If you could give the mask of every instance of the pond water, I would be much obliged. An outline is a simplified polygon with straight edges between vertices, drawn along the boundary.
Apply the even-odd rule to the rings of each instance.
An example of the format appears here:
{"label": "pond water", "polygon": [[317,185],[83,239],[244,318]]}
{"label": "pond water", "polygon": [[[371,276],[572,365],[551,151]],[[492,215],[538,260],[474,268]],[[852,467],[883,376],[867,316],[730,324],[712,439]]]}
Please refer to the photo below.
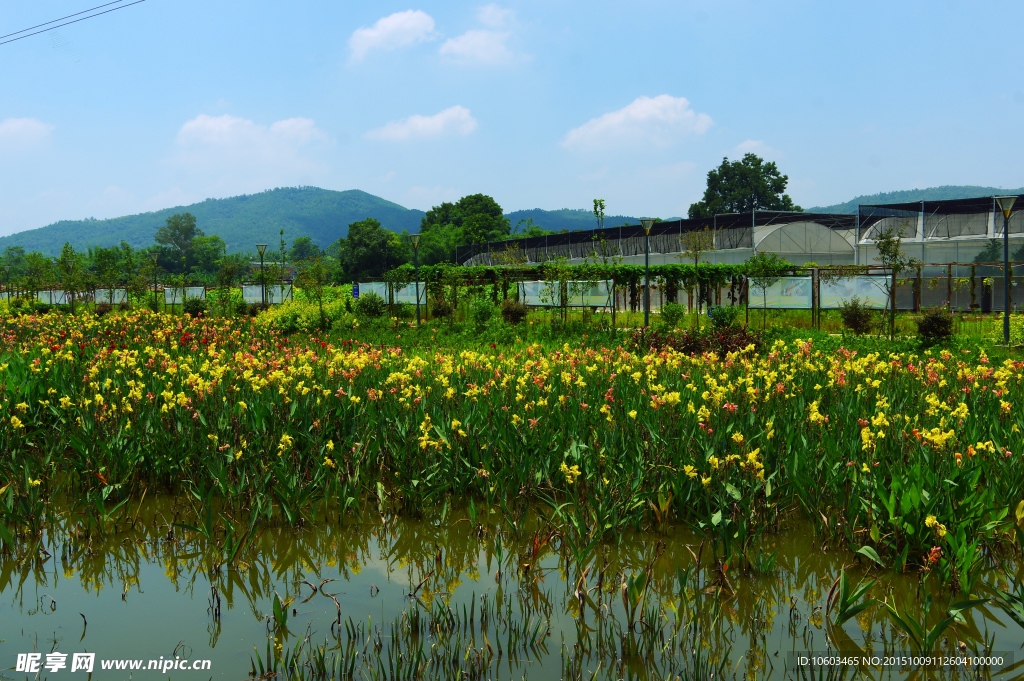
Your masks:
{"label": "pond water", "polygon": [[[142,503],[131,526],[90,541],[75,524],[59,525],[37,539],[24,539],[0,560],[0,668],[0,678],[78,678],[93,653],[92,679],[161,678],[374,678],[529,679],[596,678],[907,678],[1015,678],[1024,629],[992,604],[973,608],[941,631],[936,651],[998,657],[1001,664],[910,671],[912,666],[817,667],[800,662],[810,652],[833,656],[838,650],[881,656],[911,654],[915,647],[877,603],[835,628],[826,598],[846,565],[851,588],[866,577],[876,580],[869,595],[893,603],[906,620],[920,620],[927,592],[936,595],[925,629],[941,621],[952,598],[918,573],[869,572],[870,562],[828,544],[798,523],[764,539],[756,551],[766,574],[756,575],[737,566],[716,569],[703,536],[675,527],[594,547],[579,569],[572,546],[551,523],[535,517],[516,524],[493,512],[422,520],[386,517],[365,510],[361,522],[256,529],[229,565],[222,564],[224,539],[174,525],[175,501],[159,498]],[[984,582],[1003,588],[1005,573],[991,556]]]}

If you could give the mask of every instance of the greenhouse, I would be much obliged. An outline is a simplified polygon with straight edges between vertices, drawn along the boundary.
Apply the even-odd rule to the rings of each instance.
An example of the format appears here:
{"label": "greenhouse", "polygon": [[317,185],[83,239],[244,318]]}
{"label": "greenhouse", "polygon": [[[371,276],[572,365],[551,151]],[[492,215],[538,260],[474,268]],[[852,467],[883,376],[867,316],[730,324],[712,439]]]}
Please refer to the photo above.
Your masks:
{"label": "greenhouse", "polygon": [[[948,302],[953,309],[1002,310],[1003,216],[992,197],[968,199],[860,206],[857,214],[828,214],[762,211],[654,223],[650,233],[650,265],[694,262],[693,245],[698,244],[700,262],[730,264],[741,263],[758,251],[775,253],[794,264],[822,268],[853,265],[878,267],[876,238],[890,229],[902,235],[904,253],[919,264],[901,275],[897,288],[897,306],[902,309],[918,309]],[[571,263],[598,262],[643,265],[645,257],[645,233],[639,225],[613,227],[458,247],[457,260],[462,265],[542,264],[560,257]],[[1020,196],[1009,219],[1009,246],[1014,278],[1024,276],[1024,196]],[[1011,305],[1016,309],[1024,300],[1014,301],[1011,290]]]}

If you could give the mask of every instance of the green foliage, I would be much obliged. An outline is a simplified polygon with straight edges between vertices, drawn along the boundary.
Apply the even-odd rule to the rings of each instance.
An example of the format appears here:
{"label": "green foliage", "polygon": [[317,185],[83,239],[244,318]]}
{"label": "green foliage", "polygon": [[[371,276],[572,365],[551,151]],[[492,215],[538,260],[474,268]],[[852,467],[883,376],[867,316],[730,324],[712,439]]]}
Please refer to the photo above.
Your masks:
{"label": "green foliage", "polygon": [[501,307],[501,315],[503,320],[509,324],[516,325],[522,322],[526,317],[528,313],[528,309],[525,305],[514,299],[510,298],[503,301]]}
{"label": "green foliage", "polygon": [[726,157],[718,168],[708,172],[707,187],[702,200],[690,206],[688,213],[689,218],[711,217],[716,214],[750,212],[754,210],[802,211],[785,192],[788,184],[788,176],[780,174],[775,162],[766,162],[752,153],[746,153],[742,160],[730,162]]}
{"label": "green foliage", "polygon": [[389,230],[382,228],[380,222],[373,218],[368,218],[350,224],[347,237],[336,242],[331,249],[344,269],[345,275],[350,281],[358,281],[368,278],[382,277],[389,269],[412,260],[412,252],[411,245]]}
{"label": "green foliage", "polygon": [[764,251],[757,251],[743,263],[743,271],[750,279],[751,287],[760,291],[763,303],[762,316],[762,327],[764,327],[767,306],[766,301],[767,289],[778,282],[785,270],[793,267],[777,254]]}
{"label": "green foliage", "polygon": [[354,311],[358,316],[376,319],[383,317],[387,311],[387,303],[383,298],[374,292],[370,291],[360,295],[354,306]]}
{"label": "green foliage", "polygon": [[166,219],[166,223],[157,230],[153,238],[155,242],[171,250],[174,255],[179,258],[185,258],[192,250],[193,242],[195,238],[204,236],[204,232],[197,227],[197,218],[189,212],[172,215]]}
{"label": "green foliage", "polygon": [[218,268],[218,263],[222,258],[226,248],[224,240],[217,235],[199,236],[193,239],[190,251],[186,260],[187,265],[190,270],[202,272],[216,272]]}
{"label": "green foliage", "polygon": [[272,306],[265,311],[259,312],[256,322],[261,328],[274,329],[285,334],[300,332],[322,332],[325,326],[332,329],[351,329],[356,323],[352,311],[348,309],[351,299],[346,297],[326,300],[322,309],[319,304],[297,294],[294,299],[279,305]]}
{"label": "green foliage", "polygon": [[901,273],[920,263],[917,259],[906,255],[902,250],[902,241],[904,234],[909,228],[908,222],[898,228],[888,227],[877,234],[873,240],[878,251],[878,256],[874,259],[889,270],[890,277],[883,278],[887,298],[890,302],[889,306],[889,336],[893,336],[895,332],[895,306],[891,304],[894,282],[893,280],[898,279]]}
{"label": "green foliage", "polygon": [[289,253],[289,257],[292,262],[299,262],[316,258],[322,256],[322,250],[312,241],[311,237],[305,236],[301,236],[294,239],[291,249]]}
{"label": "green foliage", "polygon": [[717,306],[708,308],[708,318],[714,328],[721,329],[727,328],[733,325],[741,309],[736,306]]}
{"label": "green foliage", "polygon": [[925,310],[918,322],[918,336],[924,343],[928,345],[949,340],[953,335],[953,315],[944,307]]}
{"label": "green foliage", "polygon": [[454,204],[446,202],[434,207],[423,217],[420,227],[421,241],[420,248],[421,262],[428,265],[443,262],[454,262],[456,246],[469,243],[481,243],[500,240],[508,236],[511,231],[510,220],[503,216],[500,205],[492,198],[483,194],[466,195]]}
{"label": "green foliage", "polygon": [[855,295],[851,300],[843,302],[839,310],[840,316],[845,327],[858,336],[870,332],[875,325],[875,311],[867,306]]}
{"label": "green foliage", "polygon": [[483,327],[490,321],[494,314],[495,307],[489,298],[485,295],[476,295],[472,301],[472,318],[477,327]]}
{"label": "green foliage", "polygon": [[663,304],[661,309],[660,318],[664,325],[668,328],[673,329],[677,327],[682,319],[684,319],[687,313],[686,306],[676,303],[668,302]]}
{"label": "green foliage", "polygon": [[204,315],[209,307],[206,299],[194,297],[189,297],[184,300],[182,308],[184,313],[192,315],[194,317]]}

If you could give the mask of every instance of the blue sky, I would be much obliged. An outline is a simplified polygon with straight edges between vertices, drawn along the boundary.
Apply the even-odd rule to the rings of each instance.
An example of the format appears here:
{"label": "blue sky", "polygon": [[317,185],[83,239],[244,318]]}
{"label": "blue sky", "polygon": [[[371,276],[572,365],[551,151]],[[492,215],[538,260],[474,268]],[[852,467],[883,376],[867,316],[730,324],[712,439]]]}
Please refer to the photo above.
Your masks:
{"label": "blue sky", "polygon": [[[776,162],[790,177],[790,194],[804,207],[840,202],[861,194],[947,184],[1024,186],[1024,86],[1018,78],[1024,47],[1013,31],[1024,19],[1024,2],[968,2],[653,1],[381,2],[147,0],[141,4],[0,47],[0,235],[36,227],[61,219],[104,218],[281,186],[312,185],[333,189],[360,189],[420,210],[469,193],[490,193],[505,209],[590,207],[593,198],[605,198],[610,214],[676,216],[701,196],[708,169],[749,149]],[[0,5],[0,35],[91,7],[89,0],[39,0]]]}

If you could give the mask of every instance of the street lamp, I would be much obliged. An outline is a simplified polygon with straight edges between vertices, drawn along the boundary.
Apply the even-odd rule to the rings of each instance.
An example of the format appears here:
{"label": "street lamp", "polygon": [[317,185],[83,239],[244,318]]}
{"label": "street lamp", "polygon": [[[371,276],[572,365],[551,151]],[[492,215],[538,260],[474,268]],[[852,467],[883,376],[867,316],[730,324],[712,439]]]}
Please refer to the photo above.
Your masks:
{"label": "street lamp", "polygon": [[262,305],[265,310],[267,303],[265,285],[264,255],[267,245],[268,244],[256,244],[260,256],[261,272]]}
{"label": "street lamp", "polygon": [[1010,298],[1011,276],[1009,260],[1008,222],[1012,207],[1016,199],[1016,196],[998,196],[1000,197],[993,197],[999,209],[1003,212],[1004,218],[1003,238],[1004,244],[1004,322],[1003,326],[1004,340],[1008,347],[1010,339]]}
{"label": "street lamp", "polygon": [[415,234],[410,236],[414,250],[415,283],[416,306],[417,326],[421,326],[420,304],[419,287],[418,262],[418,246],[420,239],[420,234]]}
{"label": "street lamp", "polygon": [[641,223],[645,232],[645,285],[644,308],[644,326],[649,328],[650,300],[649,256],[649,236],[651,228],[654,223],[653,219],[648,218],[646,219],[641,219]]}
{"label": "street lamp", "polygon": [[158,253],[154,251],[150,255],[153,264],[154,286],[154,313],[158,313],[159,309],[157,295],[157,263]]}

